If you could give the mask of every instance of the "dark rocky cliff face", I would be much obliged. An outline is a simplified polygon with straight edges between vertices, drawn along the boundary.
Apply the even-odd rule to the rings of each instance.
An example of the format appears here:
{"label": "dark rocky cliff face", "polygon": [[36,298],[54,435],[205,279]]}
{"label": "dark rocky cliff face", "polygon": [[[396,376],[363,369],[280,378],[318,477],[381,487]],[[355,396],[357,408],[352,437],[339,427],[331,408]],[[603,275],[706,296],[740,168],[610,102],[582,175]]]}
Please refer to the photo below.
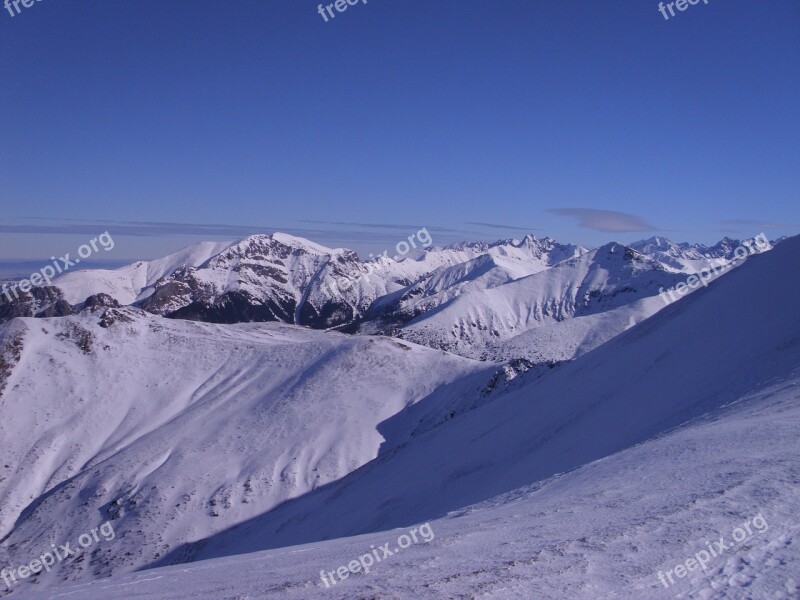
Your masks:
{"label": "dark rocky cliff face", "polygon": [[290,302],[283,304],[272,301],[263,302],[257,301],[244,292],[233,291],[225,293],[213,299],[193,301],[189,304],[177,310],[170,312],[165,315],[170,318],[229,324],[244,322],[260,322],[277,321],[289,323],[293,323],[294,303]]}
{"label": "dark rocky cliff face", "polygon": [[[32,287],[27,293],[17,289],[6,294],[0,294],[0,324],[16,317],[55,317],[71,315],[75,312],[74,307],[64,300],[63,292],[58,288],[53,286]],[[9,294],[12,299],[8,299]]]}

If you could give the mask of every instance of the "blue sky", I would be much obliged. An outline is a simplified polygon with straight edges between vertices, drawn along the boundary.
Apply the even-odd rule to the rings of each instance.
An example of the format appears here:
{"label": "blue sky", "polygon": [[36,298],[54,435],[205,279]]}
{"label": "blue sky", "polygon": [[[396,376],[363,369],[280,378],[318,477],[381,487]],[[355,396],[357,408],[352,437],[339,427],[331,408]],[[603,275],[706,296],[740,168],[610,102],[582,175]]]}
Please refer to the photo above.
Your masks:
{"label": "blue sky", "polygon": [[584,1],[368,0],[325,22],[310,0],[191,0],[43,0],[13,16],[0,10],[0,157],[0,260],[38,260],[66,252],[107,229],[117,242],[108,260],[156,257],[201,239],[238,238],[250,232],[281,230],[364,252],[384,250],[424,225],[438,242],[519,237],[527,232],[591,246],[614,240],[626,242],[657,234],[681,241],[713,242],[723,236],[792,235],[800,228],[800,4],[795,0],[708,0],[665,21],[653,0]]}

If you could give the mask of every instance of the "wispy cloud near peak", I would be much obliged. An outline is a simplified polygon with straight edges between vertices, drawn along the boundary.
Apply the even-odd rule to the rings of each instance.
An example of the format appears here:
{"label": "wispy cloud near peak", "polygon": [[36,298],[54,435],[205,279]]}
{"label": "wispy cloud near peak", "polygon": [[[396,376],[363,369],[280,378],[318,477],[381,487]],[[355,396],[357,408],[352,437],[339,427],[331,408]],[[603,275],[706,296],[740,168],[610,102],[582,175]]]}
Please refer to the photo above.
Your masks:
{"label": "wispy cloud near peak", "polygon": [[580,227],[603,232],[618,233],[662,231],[662,229],[650,224],[643,218],[632,214],[608,210],[581,208],[559,208],[547,210],[556,215],[576,218]]}

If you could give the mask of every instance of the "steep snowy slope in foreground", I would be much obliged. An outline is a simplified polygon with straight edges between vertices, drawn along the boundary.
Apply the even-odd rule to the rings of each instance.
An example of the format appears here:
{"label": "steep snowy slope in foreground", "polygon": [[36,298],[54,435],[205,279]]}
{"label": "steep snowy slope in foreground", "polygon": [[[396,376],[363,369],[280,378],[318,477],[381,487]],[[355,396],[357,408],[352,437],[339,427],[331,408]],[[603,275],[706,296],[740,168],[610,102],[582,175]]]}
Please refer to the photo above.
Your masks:
{"label": "steep snowy slope in foreground", "polygon": [[[121,544],[100,547],[90,560],[69,562],[56,572],[39,576],[53,582],[142,567],[180,544],[206,537],[341,477],[409,438],[412,427],[381,435],[377,426],[412,404],[427,399],[422,429],[449,418],[451,412],[488,399],[481,394],[496,367],[385,338],[364,338],[273,324],[222,326],[164,319],[133,309],[100,309],[61,319],[18,319],[0,327],[6,350],[0,363],[0,385],[6,384],[0,399],[0,567],[25,562],[55,541],[73,540],[110,518]],[[3,362],[13,366],[9,376]]]}
{"label": "steep snowy slope in foreground", "polygon": [[[713,284],[672,305],[590,353],[526,384],[524,375],[518,390],[454,419],[383,456],[348,477],[281,506],[266,515],[221,534],[194,549],[198,558],[209,558],[381,530],[419,522],[575,468],[638,444],[789,376],[800,361],[800,237],[788,240],[771,252],[757,256]],[[383,425],[384,430],[414,421],[424,402]],[[742,453],[746,440],[735,450]]]}
{"label": "steep snowy slope in foreground", "polygon": [[[377,562],[368,574],[358,573],[327,588],[319,577],[388,543],[390,552],[396,550],[398,537],[410,533],[407,528],[148,571],[24,596],[33,600],[77,598],[88,600],[126,599],[149,600],[253,600],[450,599],[454,598],[588,600],[615,598],[637,600],[666,598],[791,599],[800,596],[800,461],[800,397],[800,380],[795,376],[667,435],[589,465],[430,522],[433,541],[413,545]],[[707,562],[706,570],[696,568],[670,585],[666,573],[707,548],[707,542],[721,539],[730,548]],[[752,534],[737,545],[732,538],[746,522]],[[666,588],[658,578],[660,571],[670,587]]]}

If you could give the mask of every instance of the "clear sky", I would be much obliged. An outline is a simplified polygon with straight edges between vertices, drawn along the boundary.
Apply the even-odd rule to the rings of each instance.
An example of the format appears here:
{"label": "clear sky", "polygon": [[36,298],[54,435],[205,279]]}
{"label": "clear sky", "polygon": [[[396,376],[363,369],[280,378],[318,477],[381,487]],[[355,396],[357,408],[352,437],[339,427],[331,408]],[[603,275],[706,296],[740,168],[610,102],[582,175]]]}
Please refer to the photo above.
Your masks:
{"label": "clear sky", "polygon": [[107,229],[118,243],[105,259],[153,258],[201,239],[238,238],[252,231],[288,231],[330,245],[379,252],[426,225],[436,241],[520,237],[527,232],[589,246],[661,235],[680,241],[714,242],[724,235],[748,237],[764,231],[772,238],[800,231],[800,3],[796,0],[707,0],[665,20],[653,0],[405,0],[368,0],[324,20],[312,0],[42,0],[14,15],[0,9],[0,260],[39,259],[63,253]]}

